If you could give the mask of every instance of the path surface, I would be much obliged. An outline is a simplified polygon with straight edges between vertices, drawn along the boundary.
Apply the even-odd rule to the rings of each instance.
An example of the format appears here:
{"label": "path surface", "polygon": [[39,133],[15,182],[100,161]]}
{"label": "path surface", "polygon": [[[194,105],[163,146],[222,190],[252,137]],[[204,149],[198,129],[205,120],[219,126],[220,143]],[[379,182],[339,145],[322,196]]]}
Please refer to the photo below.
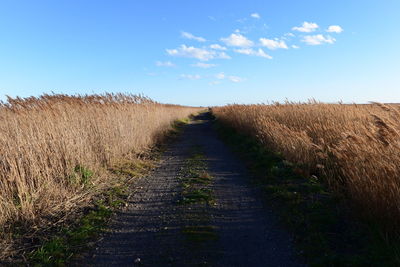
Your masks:
{"label": "path surface", "polygon": [[[150,176],[141,178],[136,182],[127,207],[117,213],[108,231],[104,233],[94,248],[73,264],[77,266],[304,266],[295,259],[290,237],[278,225],[271,211],[263,205],[257,190],[249,186],[245,167],[217,137],[208,114],[203,114],[186,126],[182,135],[169,148],[164,154],[160,165]],[[205,155],[209,172],[214,179],[210,186],[215,202],[211,205],[196,205],[189,207],[177,204],[181,189],[178,177],[193,146],[200,147]],[[205,225],[213,229],[213,238],[189,243],[182,229],[193,224],[197,226]]]}

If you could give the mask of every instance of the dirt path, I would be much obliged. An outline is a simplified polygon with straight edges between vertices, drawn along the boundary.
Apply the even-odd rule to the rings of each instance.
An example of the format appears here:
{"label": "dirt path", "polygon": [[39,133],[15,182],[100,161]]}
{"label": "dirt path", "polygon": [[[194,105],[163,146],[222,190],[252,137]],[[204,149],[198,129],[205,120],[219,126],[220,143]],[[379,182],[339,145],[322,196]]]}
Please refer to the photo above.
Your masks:
{"label": "dirt path", "polygon": [[[127,207],[117,213],[108,231],[104,233],[94,249],[90,251],[81,259],[74,262],[76,266],[213,266],[302,266],[294,257],[290,238],[277,224],[272,212],[263,205],[257,190],[247,183],[246,170],[242,163],[236,159],[225,145],[219,140],[212,128],[209,113],[196,118],[192,123],[186,126],[182,135],[166,152],[159,167],[148,177],[141,178],[136,182]],[[213,177],[209,187],[213,199],[212,203],[200,203],[189,205],[178,204],[182,190],[180,176],[193,147],[200,147],[208,167],[208,173]]]}

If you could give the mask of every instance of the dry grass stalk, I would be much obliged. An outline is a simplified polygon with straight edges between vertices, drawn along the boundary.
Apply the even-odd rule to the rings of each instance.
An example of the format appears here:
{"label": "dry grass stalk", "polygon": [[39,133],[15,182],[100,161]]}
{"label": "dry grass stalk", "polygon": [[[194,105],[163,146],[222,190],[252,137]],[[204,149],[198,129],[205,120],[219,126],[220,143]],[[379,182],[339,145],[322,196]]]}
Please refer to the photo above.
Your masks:
{"label": "dry grass stalk", "polygon": [[238,130],[256,137],[262,143],[269,148],[282,153],[285,158],[299,165],[306,173],[324,177],[333,189],[344,194],[362,215],[377,222],[387,231],[394,231],[398,234],[399,229],[395,226],[400,224],[400,122],[399,118],[400,110],[399,106],[378,104],[364,105],[324,104],[314,101],[307,103],[293,103],[266,105],[232,105],[212,109],[219,120],[232,126]]}
{"label": "dry grass stalk", "polygon": [[[200,109],[173,105],[159,104],[141,96],[120,94],[108,94],[106,95],[70,96],[62,95],[44,95],[38,98],[9,98],[7,103],[0,103],[0,229],[5,231],[16,222],[30,224],[33,228],[46,222],[46,218],[57,217],[87,200],[103,185],[107,184],[109,179],[104,170],[116,159],[128,154],[138,155],[156,143],[171,127],[171,121],[185,117]],[[0,246],[5,249],[8,244],[5,243]],[[5,233],[0,238],[5,240]]]}

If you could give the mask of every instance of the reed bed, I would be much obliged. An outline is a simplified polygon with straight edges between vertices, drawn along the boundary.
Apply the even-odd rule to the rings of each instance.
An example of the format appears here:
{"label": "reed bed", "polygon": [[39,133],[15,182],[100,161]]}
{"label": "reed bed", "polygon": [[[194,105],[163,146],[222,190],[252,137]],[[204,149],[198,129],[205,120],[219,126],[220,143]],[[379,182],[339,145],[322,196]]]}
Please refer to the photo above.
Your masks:
{"label": "reed bed", "polygon": [[129,155],[137,156],[146,151],[163,137],[171,128],[171,124],[174,120],[186,117],[192,113],[199,111],[199,108],[160,104],[142,96],[119,94],[73,96],[61,95],[46,95],[36,98],[9,98],[7,102],[0,102],[0,238],[5,242],[0,245],[4,254],[7,244],[4,236],[8,229],[18,223],[29,225],[33,231],[50,218],[57,218],[59,214],[64,214],[86,201],[102,187],[108,185],[110,177],[105,170],[117,159]]}
{"label": "reed bed", "polygon": [[364,217],[380,226],[384,233],[392,232],[399,236],[400,214],[400,105],[387,105],[375,103],[368,105],[325,104],[314,101],[306,103],[294,103],[259,105],[235,105],[213,108],[213,112],[217,119],[243,133],[255,137],[267,148],[279,153],[287,160],[295,164],[297,170],[306,176],[314,175],[324,180],[333,191],[345,197],[352,208]]}

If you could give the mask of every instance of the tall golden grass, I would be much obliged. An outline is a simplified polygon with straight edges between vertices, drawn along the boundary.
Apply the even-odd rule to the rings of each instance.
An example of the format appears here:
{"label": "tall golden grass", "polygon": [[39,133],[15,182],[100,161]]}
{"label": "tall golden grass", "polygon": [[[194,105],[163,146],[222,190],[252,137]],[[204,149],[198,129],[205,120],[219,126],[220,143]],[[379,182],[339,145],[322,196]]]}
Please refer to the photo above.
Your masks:
{"label": "tall golden grass", "polygon": [[[115,160],[127,154],[137,155],[144,152],[158,141],[171,128],[171,124],[174,120],[185,117],[200,109],[175,105],[159,104],[142,96],[119,94],[108,94],[104,95],[71,96],[63,95],[46,95],[36,98],[9,98],[7,102],[0,103],[0,231],[17,222],[29,222],[34,230],[35,223],[43,218],[56,216],[71,209],[94,194],[100,184],[106,184],[109,178],[104,171]],[[90,171],[95,173],[89,182],[84,175],[76,173]]]}
{"label": "tall golden grass", "polygon": [[377,222],[387,230],[398,232],[400,223],[400,106],[379,104],[364,105],[326,104],[311,101],[307,103],[292,103],[265,105],[231,105],[223,107],[214,108],[213,112],[220,121],[229,125],[244,133],[255,137],[267,148],[280,153],[289,161],[296,164],[297,168],[307,175],[315,175],[324,179],[334,191],[345,195],[354,209],[367,218]]}

